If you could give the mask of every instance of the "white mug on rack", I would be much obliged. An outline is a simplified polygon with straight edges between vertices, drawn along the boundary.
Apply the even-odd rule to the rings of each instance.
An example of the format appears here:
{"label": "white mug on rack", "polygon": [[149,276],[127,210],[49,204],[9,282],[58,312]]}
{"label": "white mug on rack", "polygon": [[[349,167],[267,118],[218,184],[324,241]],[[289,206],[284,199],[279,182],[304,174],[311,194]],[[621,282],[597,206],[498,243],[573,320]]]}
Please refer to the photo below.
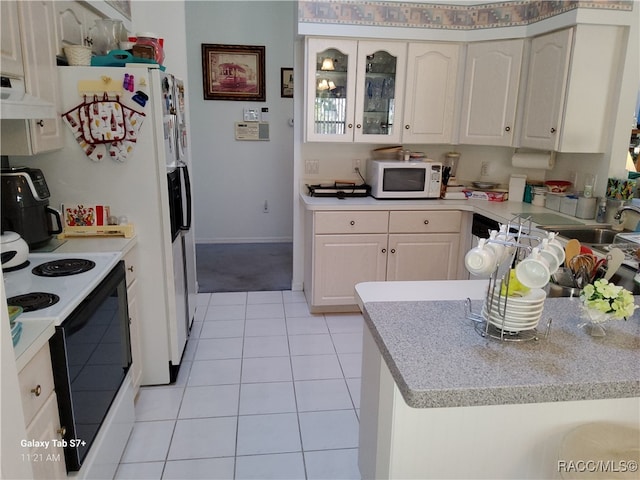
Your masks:
{"label": "white mug on rack", "polygon": [[465,256],[465,265],[467,269],[471,274],[479,276],[488,276],[492,274],[496,267],[497,261],[494,250],[490,248],[486,245],[486,239],[480,239],[478,246],[469,250]]}
{"label": "white mug on rack", "polygon": [[515,273],[518,280],[527,287],[532,288],[543,288],[549,281],[551,274],[548,261],[541,255],[540,249],[536,247],[529,256],[516,265]]}
{"label": "white mug on rack", "polygon": [[[551,275],[555,273],[563,262],[565,257],[563,249],[557,249],[555,245],[549,243],[547,239],[543,239],[543,241],[540,247],[540,255],[547,261]],[[562,253],[561,257],[558,256],[561,251]]]}
{"label": "white mug on rack", "polygon": [[564,263],[565,259],[565,251],[563,245],[555,238],[556,234],[553,232],[549,232],[546,238],[542,240],[542,249],[551,249],[556,255],[561,266]]}

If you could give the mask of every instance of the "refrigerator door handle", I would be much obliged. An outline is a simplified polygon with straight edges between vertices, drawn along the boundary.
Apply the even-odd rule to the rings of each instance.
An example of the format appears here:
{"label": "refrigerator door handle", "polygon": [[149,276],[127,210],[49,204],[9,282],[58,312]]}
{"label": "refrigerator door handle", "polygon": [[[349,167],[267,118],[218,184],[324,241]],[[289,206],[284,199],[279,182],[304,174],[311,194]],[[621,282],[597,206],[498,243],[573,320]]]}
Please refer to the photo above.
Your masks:
{"label": "refrigerator door handle", "polygon": [[184,221],[180,228],[183,230],[188,230],[191,228],[192,214],[192,202],[191,185],[189,173],[187,165],[185,163],[179,167],[183,173],[184,183],[185,187],[186,203],[186,221]]}

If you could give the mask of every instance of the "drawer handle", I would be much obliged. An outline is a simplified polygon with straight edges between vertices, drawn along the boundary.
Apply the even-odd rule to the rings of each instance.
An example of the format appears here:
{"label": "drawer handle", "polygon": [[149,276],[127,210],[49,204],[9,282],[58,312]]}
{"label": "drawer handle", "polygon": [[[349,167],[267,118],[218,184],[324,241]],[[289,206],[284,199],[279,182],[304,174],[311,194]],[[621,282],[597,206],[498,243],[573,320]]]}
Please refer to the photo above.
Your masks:
{"label": "drawer handle", "polygon": [[394,253],[395,255],[396,251],[395,249],[391,249],[390,251],[393,255]]}
{"label": "drawer handle", "polygon": [[132,266],[130,266],[126,269],[129,270],[131,272],[135,271],[134,270],[134,267]]}
{"label": "drawer handle", "polygon": [[355,221],[351,220],[353,221],[350,221],[350,225],[353,226],[355,225]]}
{"label": "drawer handle", "polygon": [[41,395],[42,391],[41,385],[38,384],[35,388],[31,389],[31,393],[38,397]]}
{"label": "drawer handle", "polygon": [[42,120],[40,120],[36,122],[37,125],[42,128],[43,126],[44,128],[44,121]]}
{"label": "drawer handle", "polygon": [[60,428],[56,430],[56,434],[57,433],[62,437],[64,437],[66,434],[66,428],[63,426],[60,427]]}
{"label": "drawer handle", "polygon": [[410,129],[410,125],[406,124],[408,125],[405,125],[405,129],[408,130]]}
{"label": "drawer handle", "polygon": [[511,128],[510,126],[507,126],[505,129],[506,132],[510,132]]}
{"label": "drawer handle", "polygon": [[424,219],[424,224],[427,225],[429,224],[429,220],[427,218],[425,221]]}
{"label": "drawer handle", "polygon": [[384,248],[383,247],[382,252],[383,254],[387,252],[388,251]]}

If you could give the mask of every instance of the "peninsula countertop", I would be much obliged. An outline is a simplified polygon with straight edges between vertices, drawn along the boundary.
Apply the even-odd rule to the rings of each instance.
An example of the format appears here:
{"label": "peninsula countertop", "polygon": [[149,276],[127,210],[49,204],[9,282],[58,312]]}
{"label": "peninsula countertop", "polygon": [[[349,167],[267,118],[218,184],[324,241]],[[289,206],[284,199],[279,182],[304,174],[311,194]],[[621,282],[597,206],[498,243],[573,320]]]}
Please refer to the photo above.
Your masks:
{"label": "peninsula countertop", "polygon": [[[471,298],[474,311],[479,312],[487,286],[487,280],[454,280],[421,282],[370,282],[357,285],[356,290],[365,321],[408,407],[421,408],[537,403],[579,400],[640,397],[640,314],[636,312],[629,320],[608,322],[606,337],[592,337],[579,325],[582,321],[579,299],[572,298],[546,298],[540,326],[553,319],[548,338],[541,333],[538,340],[523,342],[507,342],[481,336],[475,329],[473,321],[465,318],[465,298]],[[636,303],[640,305],[640,297],[636,297]]]}

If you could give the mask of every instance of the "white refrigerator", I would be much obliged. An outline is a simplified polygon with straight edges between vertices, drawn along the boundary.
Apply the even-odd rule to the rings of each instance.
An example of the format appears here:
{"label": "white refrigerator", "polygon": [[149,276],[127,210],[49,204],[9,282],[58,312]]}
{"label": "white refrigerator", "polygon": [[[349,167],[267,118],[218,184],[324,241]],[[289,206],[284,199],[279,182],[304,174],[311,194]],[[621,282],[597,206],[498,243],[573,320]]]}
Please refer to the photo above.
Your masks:
{"label": "white refrigerator", "polygon": [[[28,164],[42,169],[51,193],[50,204],[96,204],[109,205],[112,216],[125,217],[134,226],[137,239],[136,248],[138,311],[142,359],[142,385],[166,384],[175,381],[181,362],[195,312],[197,284],[195,266],[195,248],[193,228],[191,224],[192,199],[189,190],[189,144],[185,89],[180,81],[156,68],[126,66],[122,67],[59,67],[65,142],[62,150],[28,159]],[[180,191],[180,201],[170,197],[169,175],[178,172]],[[124,128],[120,129],[121,115],[126,120]],[[103,118],[102,130],[94,125],[101,123],[100,114]]]}

